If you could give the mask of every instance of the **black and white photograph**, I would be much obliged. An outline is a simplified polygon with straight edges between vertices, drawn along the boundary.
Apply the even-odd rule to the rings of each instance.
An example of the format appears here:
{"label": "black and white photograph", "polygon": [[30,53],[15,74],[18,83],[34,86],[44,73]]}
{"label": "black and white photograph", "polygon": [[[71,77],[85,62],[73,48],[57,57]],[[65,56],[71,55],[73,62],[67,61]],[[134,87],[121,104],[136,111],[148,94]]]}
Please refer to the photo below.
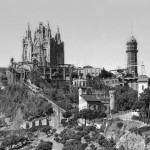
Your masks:
{"label": "black and white photograph", "polygon": [[150,150],[150,0],[0,0],[0,150]]}

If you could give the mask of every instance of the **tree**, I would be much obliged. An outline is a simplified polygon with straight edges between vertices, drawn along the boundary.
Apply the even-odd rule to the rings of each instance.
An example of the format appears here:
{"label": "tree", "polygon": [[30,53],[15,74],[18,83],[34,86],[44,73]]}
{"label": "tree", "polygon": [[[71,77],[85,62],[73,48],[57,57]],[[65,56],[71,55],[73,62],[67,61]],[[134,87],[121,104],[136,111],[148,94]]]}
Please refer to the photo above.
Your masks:
{"label": "tree", "polygon": [[99,78],[101,77],[97,77],[93,78],[92,86],[94,88],[92,89],[99,90],[105,89],[106,86],[105,85],[103,81],[101,81],[103,80]]}
{"label": "tree", "polygon": [[144,106],[143,107],[145,108],[146,114],[148,118],[148,123],[149,121],[150,112],[149,114],[150,110],[150,89],[148,88],[144,90],[144,92],[140,94],[140,99],[139,100],[144,102]]}
{"label": "tree", "polygon": [[100,78],[104,78],[104,79],[113,77],[114,75],[110,72],[106,70],[105,69],[104,67],[101,71],[101,73],[99,75]]}
{"label": "tree", "polygon": [[45,103],[44,106],[44,111],[46,115],[51,115],[53,113],[53,109],[52,104],[48,103]]}
{"label": "tree", "polygon": [[86,75],[86,79],[91,79],[92,77],[89,73]]}
{"label": "tree", "polygon": [[22,146],[24,144],[29,140],[27,138],[23,136],[12,135],[10,136],[5,138],[1,145],[3,147],[11,148],[15,145],[16,148],[20,142]]}
{"label": "tree", "polygon": [[85,120],[85,126],[86,124],[86,120],[89,119],[94,119],[95,117],[93,110],[87,109],[82,109],[79,113],[79,117],[82,118],[86,119]]}
{"label": "tree", "polygon": [[77,72],[73,72],[72,75],[72,80],[74,78],[78,79],[78,73]]}
{"label": "tree", "polygon": [[48,136],[49,136],[50,130],[53,128],[50,126],[43,126],[41,130],[43,132]]}
{"label": "tree", "polygon": [[144,105],[145,104],[144,101],[138,100],[136,102],[135,100],[135,104],[134,102],[132,109],[134,110],[137,109],[141,109]]}
{"label": "tree", "polygon": [[36,70],[38,69],[34,69],[29,72],[31,73],[29,73],[27,78],[31,80],[32,83],[39,87],[40,85],[41,79],[41,75],[40,71]]}
{"label": "tree", "polygon": [[67,142],[64,146],[63,150],[85,150],[85,149],[87,146],[87,144],[82,144],[80,141],[76,140],[72,140],[68,142]]}
{"label": "tree", "polygon": [[66,112],[62,114],[63,117],[68,119],[69,118],[73,115],[72,114],[70,111],[66,111]]}
{"label": "tree", "polygon": [[116,102],[115,100],[116,107],[115,105],[116,109],[116,111],[123,111],[132,109],[132,107],[135,102],[136,100],[137,102],[138,96],[138,92],[126,86],[116,86],[113,90],[117,91],[116,92],[115,97]]}
{"label": "tree", "polygon": [[0,150],[5,150],[5,148],[1,146],[0,145]]}
{"label": "tree", "polygon": [[49,141],[44,141],[42,142],[37,146],[35,150],[52,150],[53,143]]}

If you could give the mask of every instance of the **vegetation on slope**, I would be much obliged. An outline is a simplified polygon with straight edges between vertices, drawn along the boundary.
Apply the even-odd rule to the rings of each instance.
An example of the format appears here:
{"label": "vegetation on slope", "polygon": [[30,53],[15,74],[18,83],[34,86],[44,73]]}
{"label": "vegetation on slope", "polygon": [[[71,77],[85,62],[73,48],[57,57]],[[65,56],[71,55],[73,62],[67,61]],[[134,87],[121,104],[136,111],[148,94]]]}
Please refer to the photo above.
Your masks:
{"label": "vegetation on slope", "polygon": [[39,116],[48,115],[52,113],[53,113],[51,104],[50,104],[42,98],[37,95],[34,94],[30,91],[24,86],[18,83],[14,83],[16,84],[7,85],[5,91],[0,91],[0,104],[1,102],[0,108],[0,112],[4,113],[7,117],[13,117],[15,116],[18,109],[19,108],[21,108],[23,114],[23,118],[26,119],[32,116]]}

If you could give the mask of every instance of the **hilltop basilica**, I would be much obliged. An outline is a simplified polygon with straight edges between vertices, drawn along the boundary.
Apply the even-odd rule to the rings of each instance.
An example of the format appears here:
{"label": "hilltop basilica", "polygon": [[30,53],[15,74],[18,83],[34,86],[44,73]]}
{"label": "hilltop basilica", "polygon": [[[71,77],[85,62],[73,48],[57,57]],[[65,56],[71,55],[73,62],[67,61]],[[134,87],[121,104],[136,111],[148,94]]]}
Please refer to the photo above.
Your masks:
{"label": "hilltop basilica", "polygon": [[28,28],[26,32],[26,36],[23,39],[23,46],[22,61],[24,62],[35,63],[39,65],[37,66],[55,66],[59,64],[64,64],[64,42],[61,41],[61,37],[60,35],[59,28],[57,28],[57,32],[55,36],[56,37],[52,37],[51,30],[48,22],[46,26],[44,26],[42,22],[40,22],[38,27],[34,33],[34,37],[32,40],[31,29],[30,31],[30,26],[28,23]]}

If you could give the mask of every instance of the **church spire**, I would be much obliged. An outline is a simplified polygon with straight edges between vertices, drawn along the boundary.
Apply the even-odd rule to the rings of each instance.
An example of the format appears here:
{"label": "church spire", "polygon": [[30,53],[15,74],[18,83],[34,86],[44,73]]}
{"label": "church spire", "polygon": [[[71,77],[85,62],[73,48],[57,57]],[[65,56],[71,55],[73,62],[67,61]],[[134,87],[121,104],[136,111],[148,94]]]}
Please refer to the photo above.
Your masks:
{"label": "church spire", "polygon": [[28,39],[31,39],[31,32],[29,23],[28,23],[27,36]]}
{"label": "church spire", "polygon": [[57,32],[55,38],[59,43],[61,41],[60,34],[59,27],[57,27]]}
{"label": "church spire", "polygon": [[28,31],[30,31],[30,24],[28,22]]}
{"label": "church spire", "polygon": [[49,20],[47,23],[48,36],[49,37],[51,38],[51,31],[49,23]]}

